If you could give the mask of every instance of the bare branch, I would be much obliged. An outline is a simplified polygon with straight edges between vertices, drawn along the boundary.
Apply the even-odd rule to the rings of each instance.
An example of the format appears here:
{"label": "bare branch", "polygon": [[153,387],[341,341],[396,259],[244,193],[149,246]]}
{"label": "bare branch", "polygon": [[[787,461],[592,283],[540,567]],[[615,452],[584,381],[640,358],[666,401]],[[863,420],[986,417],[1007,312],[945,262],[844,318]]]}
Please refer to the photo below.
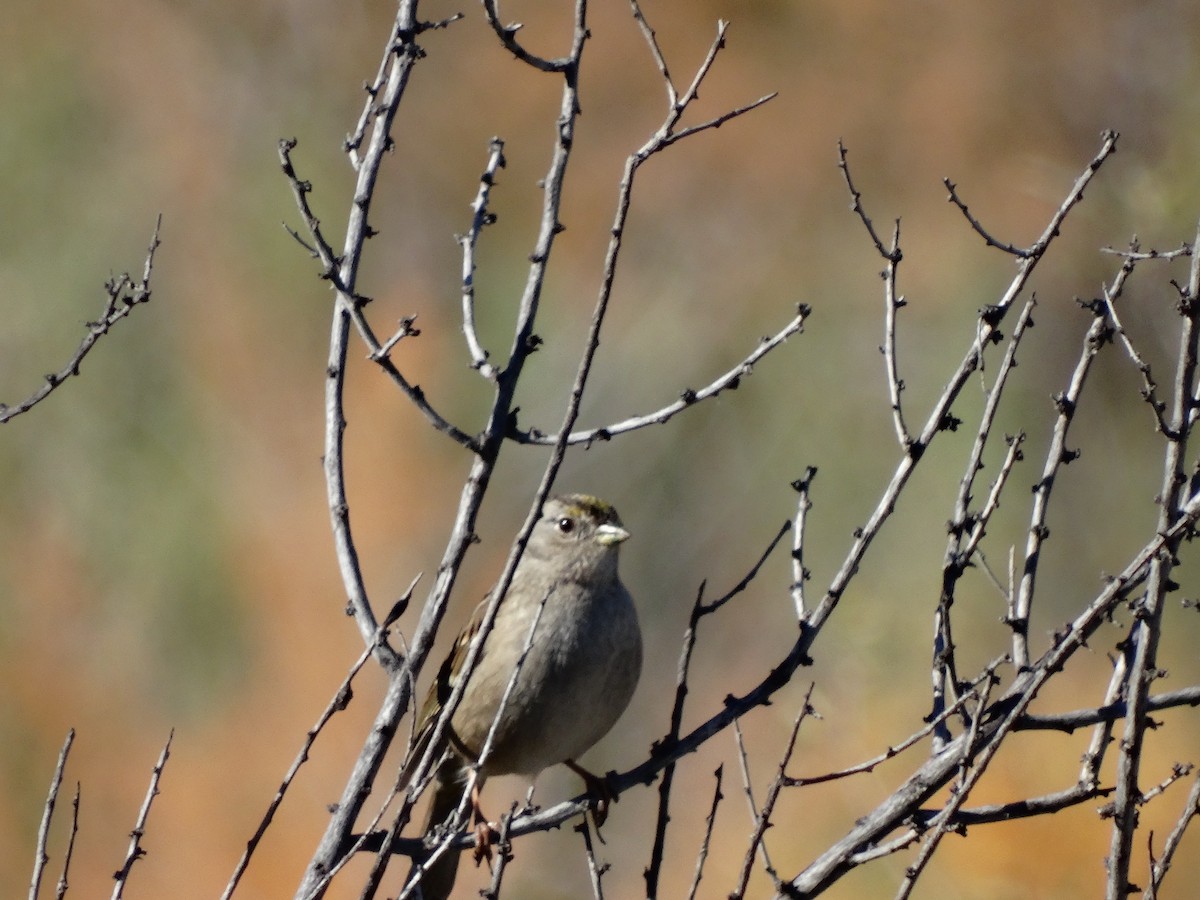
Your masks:
{"label": "bare branch", "polygon": [[[876,231],[873,222],[867,214],[862,203],[862,194],[855,186],[850,171],[847,158],[848,150],[839,138],[838,145],[839,158],[838,167],[852,199],[851,209],[859,218],[880,255],[891,264],[898,264],[903,257],[897,243],[890,248],[886,247]],[[897,238],[899,230],[899,219],[895,225]]]}
{"label": "bare branch", "polygon": [[[482,0],[488,22],[504,47],[523,63],[544,72],[566,72],[574,69],[578,63],[578,55],[574,53],[568,56],[551,59],[542,58],[526,50],[515,38],[522,25],[518,23],[502,24],[499,13],[497,0]],[[583,16],[577,2],[576,21],[581,21]]]}
{"label": "bare branch", "polygon": [[751,820],[754,826],[748,848],[745,854],[735,887],[729,894],[730,900],[740,900],[744,896],[753,867],[755,857],[761,854],[765,870],[776,880],[767,849],[761,840],[758,824],[763,821],[761,817],[755,800],[745,743],[739,722],[734,721],[732,728],[743,785]]}
{"label": "bare branch", "polygon": [[[302,746],[279,786],[254,834],[249,840],[220,899],[229,900],[235,891],[257,847],[270,825],[288,790],[302,767],[309,757],[309,753],[317,738],[335,714],[347,708],[353,696],[352,685],[355,678],[374,653],[374,645],[365,648],[351,668],[313,727],[308,731]],[[409,601],[417,582],[415,578],[405,593],[381,625],[376,640],[377,644],[385,641],[388,628],[397,620]]]}
{"label": "bare branch", "polygon": [[592,841],[590,828],[586,818],[575,826],[574,830],[582,836],[584,843],[592,894],[595,900],[603,900],[602,878],[609,866],[597,863]]}
{"label": "bare branch", "polygon": [[[69,753],[76,733],[72,727],[68,732],[61,749],[51,781],[50,787],[37,835],[34,865],[29,895],[30,900],[37,900],[45,867],[49,861],[47,846],[50,828]],[[65,881],[65,866],[62,880]]]}
{"label": "bare branch", "polygon": [[688,895],[688,900],[695,900],[702,877],[704,865],[709,852],[718,807],[724,796],[721,791],[723,772],[723,765],[719,765],[714,773],[715,783],[712,802],[705,823],[705,833],[698,853],[692,882]]}
{"label": "bare branch", "polygon": [[[785,779],[785,787],[801,787],[840,779],[859,774],[871,772],[880,765],[892,759],[918,743],[941,726],[943,722],[956,713],[968,702],[978,696],[975,690],[976,684],[970,692],[965,692],[959,697],[936,718],[928,722],[920,729],[895,745],[889,745],[885,751],[868,760],[843,769],[817,776],[789,777]],[[996,664],[992,665],[978,681],[990,678]]]}
{"label": "bare branch", "polygon": [[[1012,631],[1012,652],[1014,664],[1019,668],[1028,667],[1030,656],[1028,641],[1029,622],[1042,545],[1050,534],[1046,521],[1051,495],[1059,470],[1077,457],[1079,452],[1067,450],[1066,440],[1090,368],[1101,348],[1111,340],[1112,326],[1108,313],[1110,303],[1098,303],[1092,307],[1093,320],[1087,332],[1067,389],[1054,397],[1057,417],[1041,476],[1034,486],[1034,499],[1026,546],[1023,573],[1016,595],[1015,608],[1008,623]],[[1119,295],[1130,270],[1123,267],[1112,287],[1105,293],[1114,298]]]}
{"label": "bare branch", "polygon": [[1150,882],[1144,894],[1144,900],[1150,900],[1156,896],[1170,868],[1177,850],[1188,827],[1194,819],[1200,816],[1200,774],[1194,780],[1183,810],[1167,838],[1161,856],[1152,863],[1150,874]]}
{"label": "bare branch", "polygon": [[761,850],[768,875],[778,888],[779,880],[774,867],[770,862],[764,841],[765,833],[770,824],[770,819],[782,789],[788,781],[785,771],[793,755],[801,724],[811,715],[816,715],[811,703],[811,697],[816,683],[810,683],[803,698],[800,711],[794,719],[792,728],[779,762],[775,775],[770,784],[761,809],[755,816],[755,825],[743,863],[741,876],[734,892],[730,894],[731,898],[745,896],[756,846]]}
{"label": "bare branch", "polygon": [[[513,858],[509,834],[512,820],[517,812],[517,805],[514,801],[507,813],[501,817],[492,868],[492,879],[488,889],[483,895],[488,900],[499,900],[503,876],[507,869],[508,864]],[[576,828],[586,828],[586,819]]]}
{"label": "bare branch", "polygon": [[896,344],[897,314],[899,309],[906,305],[905,299],[897,293],[897,278],[899,262],[902,258],[900,247],[900,221],[896,219],[890,251],[886,255],[886,266],[882,275],[885,288],[885,335],[884,342],[880,349],[884,356],[890,403],[895,431],[901,447],[907,450],[912,440],[903,416],[901,394],[905,386],[898,372]]}
{"label": "bare branch", "polygon": [[138,306],[149,302],[151,295],[150,284],[156,250],[160,245],[160,232],[163,217],[159,214],[145,260],[141,280],[137,282],[127,273],[109,280],[104,287],[109,298],[98,320],[86,323],[88,331],[70,360],[57,372],[47,374],[41,387],[15,406],[0,403],[0,425],[28,411],[45,399],[72,376],[78,376],[83,361],[98,341]]}
{"label": "bare branch", "polygon": [[807,515],[812,506],[810,495],[812,482],[817,473],[816,467],[808,466],[803,477],[793,482],[791,486],[800,495],[797,504],[797,513],[793,527],[792,564],[792,578],[791,593],[798,621],[803,621],[807,613],[807,604],[805,598],[805,584],[811,575],[804,565],[804,540]]}
{"label": "bare branch", "polygon": [[[1170,578],[1181,538],[1177,537],[1150,561],[1146,592],[1134,608],[1135,617],[1126,646],[1129,659],[1128,696],[1129,711],[1118,750],[1113,822],[1108,863],[1107,897],[1118,900],[1128,893],[1129,873],[1141,796],[1138,779],[1147,724],[1146,707],[1152,683],[1163,674],[1158,670],[1157,655],[1166,595],[1177,587]],[[1200,334],[1200,254],[1193,254],[1189,280],[1183,300],[1178,354],[1163,464],[1157,530],[1167,534],[1177,523],[1186,520],[1185,502],[1189,502],[1185,490],[1189,483],[1185,460],[1188,434],[1195,405]],[[1134,263],[1126,260],[1121,272]],[[1200,230],[1195,241],[1200,246]]]}
{"label": "bare branch", "polygon": [[476,197],[471,206],[473,212],[472,223],[467,233],[458,239],[463,252],[462,273],[462,295],[463,329],[471,359],[471,366],[492,382],[498,377],[498,371],[488,360],[489,354],[480,344],[475,321],[475,251],[483,228],[495,222],[495,216],[487,210],[491,188],[496,184],[496,172],[505,166],[503,151],[504,143],[498,138],[493,138],[490,145],[489,155]]}
{"label": "bare branch", "polygon": [[967,205],[960,198],[957,192],[957,186],[948,178],[944,178],[943,183],[949,192],[947,200],[955,205],[967,220],[973,230],[981,236],[989,246],[997,248],[1020,259],[1028,258],[1033,251],[1028,249],[1020,248],[1013,244],[1001,241],[993,237],[971,213]]}
{"label": "bare branch", "polygon": [[114,875],[115,884],[112,895],[112,900],[119,900],[123,896],[125,887],[133,865],[137,860],[144,856],[146,851],[141,847],[141,839],[144,835],[149,812],[154,799],[159,793],[158,786],[169,755],[174,733],[173,728],[154,767],[146,795],[133,829],[130,834],[130,845],[123,865]]}
{"label": "bare branch", "polygon": [[[1079,728],[1086,727],[1102,722],[1113,722],[1126,718],[1128,714],[1128,702],[1122,699],[1108,702],[1104,705],[1055,714],[1026,715],[1016,723],[1014,730],[1056,730],[1070,733]],[[1185,706],[1200,707],[1200,684],[1147,697],[1145,708],[1147,713]]]}
{"label": "bare branch", "polygon": [[[1150,365],[1135,348],[1120,319],[1115,305],[1110,304],[1110,315],[1113,322],[1115,336],[1123,346],[1142,379],[1143,384],[1142,397],[1151,408],[1157,430],[1161,433],[1168,434],[1170,426],[1164,417],[1166,404],[1157,397],[1157,384],[1152,377]],[[1177,255],[1144,254],[1138,253],[1136,238],[1131,244],[1130,252],[1124,255],[1125,261],[1124,266],[1132,266],[1135,260],[1144,259],[1173,259]]]}
{"label": "bare branch", "polygon": [[67,892],[69,884],[69,872],[78,831],[81,794],[81,785],[77,781],[72,803],[72,814],[71,827],[67,847],[65,851],[61,873],[56,886],[56,900],[63,900]]}
{"label": "bare branch", "polygon": [[[804,324],[811,311],[807,305],[800,303],[796,316],[776,335],[763,338],[752,352],[738,364],[705,387],[698,390],[684,389],[678,400],[653,412],[623,420],[609,425],[570,433],[567,439],[568,445],[589,444],[597,440],[605,441],[619,435],[645,427],[664,424],[678,414],[727,390],[736,390],[744,378],[750,375],[755,364],[793,335],[802,332]],[[547,435],[535,429],[525,432],[513,430],[508,436],[519,443],[544,445],[558,443],[561,434]]]}
{"label": "bare branch", "polygon": [[[987,706],[991,690],[997,680],[991,671],[976,700],[976,708],[962,746],[959,762],[959,778],[946,805],[935,817],[933,830],[925,836],[916,860],[906,868],[905,876],[896,895],[897,900],[906,900],[910,897],[918,879],[924,871],[941,841],[953,827],[953,817],[966,801],[972,789],[982,775],[990,756],[987,750],[972,762],[972,749],[977,743],[984,712]],[[988,746],[993,755],[1000,744],[997,740]]]}

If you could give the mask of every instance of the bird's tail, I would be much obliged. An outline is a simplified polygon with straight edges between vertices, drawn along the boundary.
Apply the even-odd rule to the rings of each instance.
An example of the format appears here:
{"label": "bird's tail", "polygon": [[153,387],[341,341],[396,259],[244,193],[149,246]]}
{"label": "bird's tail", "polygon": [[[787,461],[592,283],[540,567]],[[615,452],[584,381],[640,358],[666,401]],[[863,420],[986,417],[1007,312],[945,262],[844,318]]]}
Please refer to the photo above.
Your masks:
{"label": "bird's tail", "polygon": [[[461,764],[452,759],[443,762],[431,787],[432,796],[426,817],[423,833],[428,836],[432,830],[446,822],[457,809],[462,798],[464,785],[461,779]],[[422,874],[420,885],[424,900],[447,900],[454,886],[461,850],[448,849]]]}

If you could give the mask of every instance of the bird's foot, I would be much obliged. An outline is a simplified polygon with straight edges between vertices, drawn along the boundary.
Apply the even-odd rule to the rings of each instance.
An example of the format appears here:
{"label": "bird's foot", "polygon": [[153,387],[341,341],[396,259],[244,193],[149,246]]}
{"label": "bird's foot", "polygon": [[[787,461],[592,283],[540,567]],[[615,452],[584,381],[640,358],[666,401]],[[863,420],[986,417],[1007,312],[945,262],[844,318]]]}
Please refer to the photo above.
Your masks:
{"label": "bird's foot", "polygon": [[474,862],[478,865],[485,860],[490,864],[493,857],[493,848],[500,839],[500,833],[493,825],[485,820],[476,823],[474,827],[475,844],[473,854]]}
{"label": "bird's foot", "polygon": [[617,802],[618,798],[606,778],[597,776],[571,760],[566,760],[565,764],[583,779],[587,792],[596,799],[596,804],[593,810],[593,817],[598,830],[606,821],[610,804]]}

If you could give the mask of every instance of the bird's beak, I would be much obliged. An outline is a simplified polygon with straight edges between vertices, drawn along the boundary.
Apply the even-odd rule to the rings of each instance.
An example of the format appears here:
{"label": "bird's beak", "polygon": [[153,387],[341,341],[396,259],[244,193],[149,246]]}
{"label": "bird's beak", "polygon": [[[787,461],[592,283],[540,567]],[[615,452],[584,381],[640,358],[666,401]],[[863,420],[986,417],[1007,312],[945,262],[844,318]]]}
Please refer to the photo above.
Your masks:
{"label": "bird's beak", "polygon": [[596,529],[595,536],[596,542],[604,546],[615,545],[619,544],[630,537],[630,533],[620,526],[609,524],[603,524]]}

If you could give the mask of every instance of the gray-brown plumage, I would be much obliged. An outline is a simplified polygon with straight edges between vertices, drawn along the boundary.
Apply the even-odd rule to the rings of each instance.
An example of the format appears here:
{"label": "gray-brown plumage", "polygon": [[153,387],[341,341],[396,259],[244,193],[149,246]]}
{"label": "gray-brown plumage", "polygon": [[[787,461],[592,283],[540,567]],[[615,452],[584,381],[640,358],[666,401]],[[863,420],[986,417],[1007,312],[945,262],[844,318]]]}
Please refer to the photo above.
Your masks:
{"label": "gray-brown plumage", "polygon": [[[629,536],[612,506],[591,496],[575,494],[548,499],[529,540],[449,728],[450,756],[437,773],[425,833],[444,822],[459,807],[470,763],[477,761],[542,601],[546,600],[528,656],[500,717],[491,751],[481,767],[477,790],[490,775],[519,774],[534,776],[549,765],[566,762],[586,776],[574,761],[609,731],[630,702],[643,664],[641,636],[633,601],[618,576],[618,546]],[[477,609],[440,670],[422,709],[417,748],[450,696],[486,606],[486,599]],[[422,889],[425,900],[446,900],[454,884],[459,853],[447,852],[423,876]]]}

